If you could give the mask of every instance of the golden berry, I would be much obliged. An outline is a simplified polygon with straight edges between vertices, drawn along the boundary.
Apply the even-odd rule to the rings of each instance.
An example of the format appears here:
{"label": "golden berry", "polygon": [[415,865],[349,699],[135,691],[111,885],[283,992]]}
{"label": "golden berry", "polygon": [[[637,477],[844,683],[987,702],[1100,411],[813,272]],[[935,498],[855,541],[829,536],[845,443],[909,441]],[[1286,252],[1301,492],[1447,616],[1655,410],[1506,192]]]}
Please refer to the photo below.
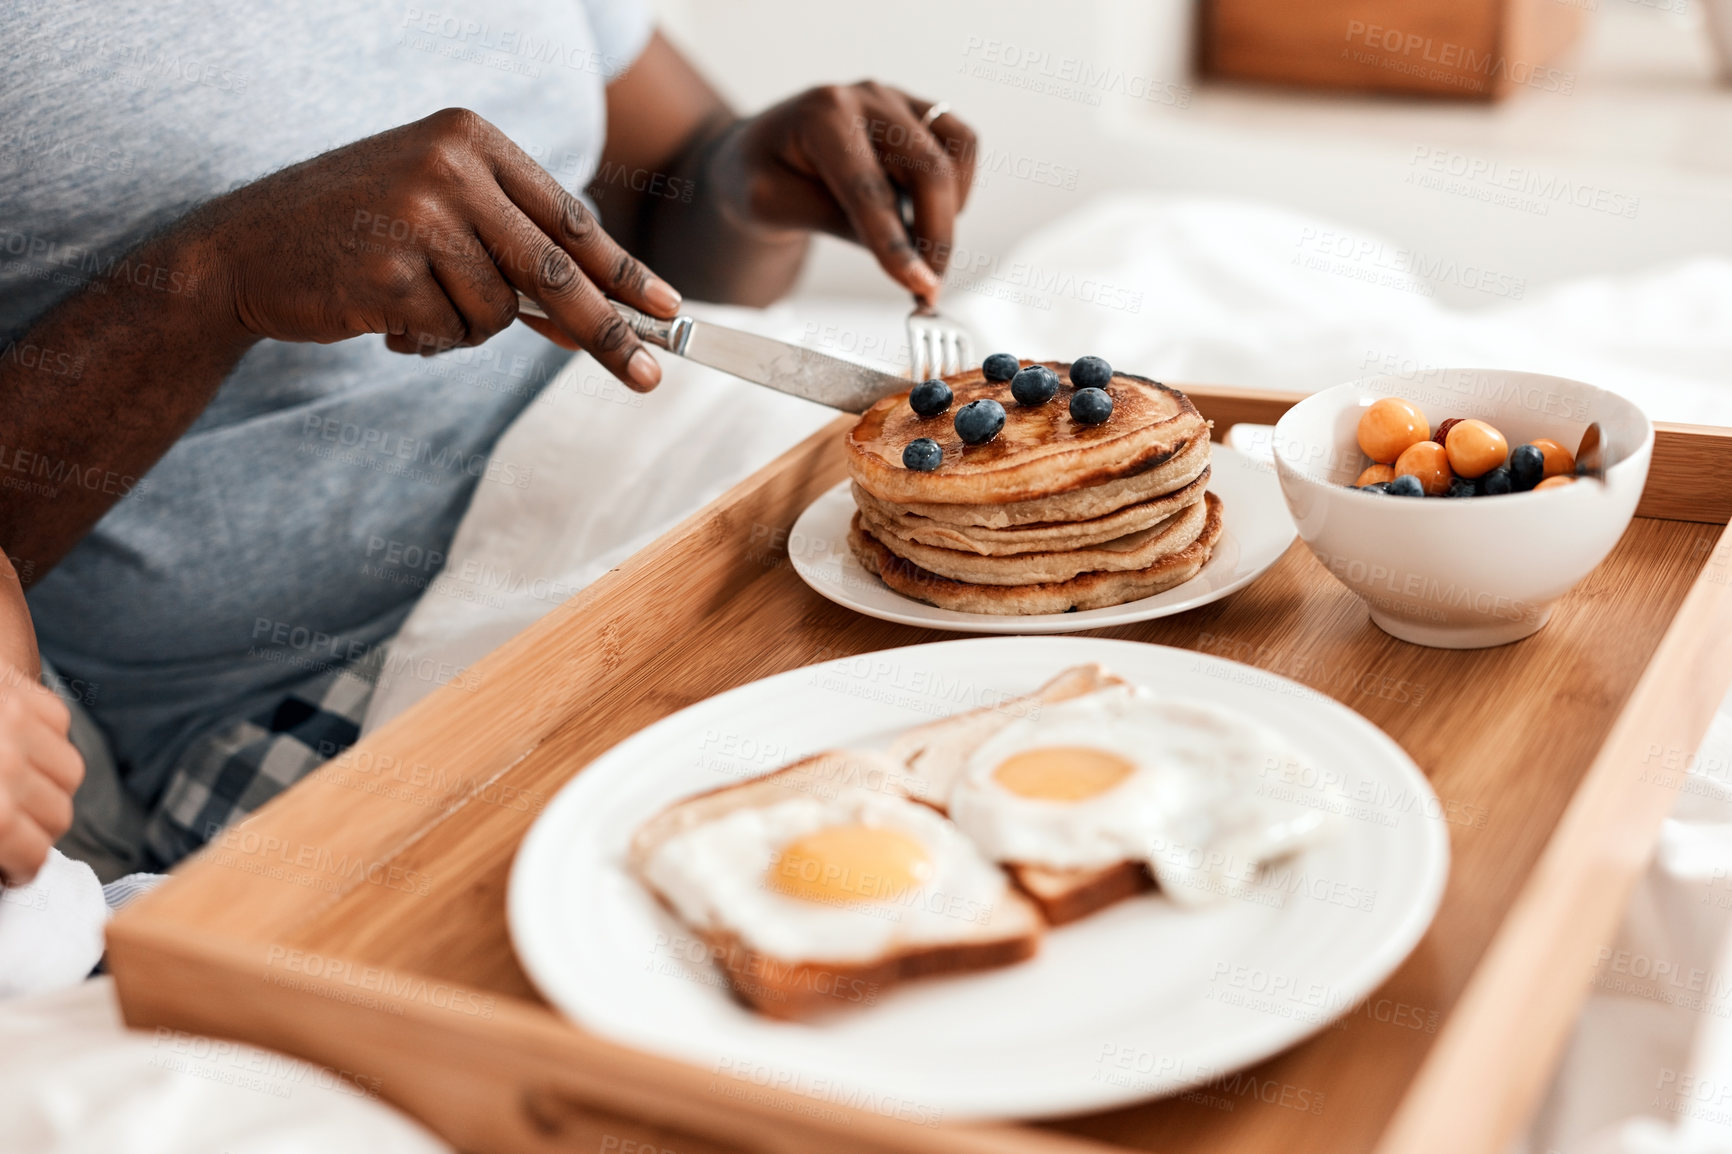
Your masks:
{"label": "golden berry", "polygon": [[1560,475],[1573,475],[1575,471],[1575,463],[1573,455],[1556,441],[1546,438],[1538,438],[1529,442],[1541,450],[1544,458],[1543,476],[1548,479]]}
{"label": "golden berry", "polygon": [[1357,436],[1359,445],[1373,461],[1392,465],[1407,447],[1428,439],[1431,426],[1418,406],[1402,398],[1386,397],[1376,401],[1365,410],[1358,423]]}
{"label": "golden berry", "polygon": [[1499,431],[1487,423],[1476,419],[1467,419],[1458,422],[1451,428],[1446,448],[1449,464],[1456,474],[1470,479],[1476,478],[1505,463],[1509,450],[1507,440]]}
{"label": "golden berry", "polygon": [[1418,479],[1427,496],[1440,496],[1446,493],[1453,475],[1444,447],[1432,441],[1424,440],[1410,446],[1402,452],[1394,465],[1394,475],[1411,475]]}
{"label": "golden berry", "polygon": [[1377,463],[1369,466],[1362,471],[1354,483],[1354,487],[1363,487],[1371,484],[1390,481],[1396,475],[1392,466],[1388,464]]}

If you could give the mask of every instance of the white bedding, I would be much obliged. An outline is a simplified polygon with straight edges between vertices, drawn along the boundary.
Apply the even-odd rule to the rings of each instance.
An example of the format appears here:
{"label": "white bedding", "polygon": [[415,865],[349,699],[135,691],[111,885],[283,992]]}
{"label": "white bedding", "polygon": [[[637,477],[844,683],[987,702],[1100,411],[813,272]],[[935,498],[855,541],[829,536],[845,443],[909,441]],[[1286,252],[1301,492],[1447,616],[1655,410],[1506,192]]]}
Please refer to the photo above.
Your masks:
{"label": "white bedding", "polygon": [[4,1004],[0,1017],[0,1154],[351,1154],[448,1154],[451,1149],[417,1124],[376,1100],[381,1087],[365,1076],[319,1068],[267,1051],[170,1030],[127,1031],[122,1028],[111,979],[101,977],[57,992]]}

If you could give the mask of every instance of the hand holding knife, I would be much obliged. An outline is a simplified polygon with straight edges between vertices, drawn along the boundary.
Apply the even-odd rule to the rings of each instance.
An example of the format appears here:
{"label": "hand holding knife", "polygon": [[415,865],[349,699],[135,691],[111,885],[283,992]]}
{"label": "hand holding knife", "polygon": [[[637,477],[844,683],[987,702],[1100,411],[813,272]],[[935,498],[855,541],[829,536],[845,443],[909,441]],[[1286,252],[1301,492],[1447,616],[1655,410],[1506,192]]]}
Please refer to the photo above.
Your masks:
{"label": "hand holding knife", "polygon": [[[618,301],[609,301],[640,339],[684,358],[770,388],[848,412],[859,414],[884,395],[907,388],[909,380],[795,345],[685,316],[663,319],[650,316]],[[546,313],[533,301],[519,293],[519,310],[522,314],[546,319]]]}

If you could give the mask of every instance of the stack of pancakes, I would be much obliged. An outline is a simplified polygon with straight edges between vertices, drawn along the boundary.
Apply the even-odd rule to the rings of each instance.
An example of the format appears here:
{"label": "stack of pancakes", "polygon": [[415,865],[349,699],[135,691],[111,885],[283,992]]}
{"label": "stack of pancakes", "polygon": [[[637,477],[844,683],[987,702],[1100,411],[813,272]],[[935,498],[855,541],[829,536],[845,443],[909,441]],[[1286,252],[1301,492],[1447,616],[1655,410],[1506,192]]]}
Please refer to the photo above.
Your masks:
{"label": "stack of pancakes", "polygon": [[[1184,394],[1144,378],[1116,372],[1107,388],[1115,407],[1106,423],[1088,427],[1071,419],[1068,364],[1046,362],[1062,380],[1057,396],[1041,406],[1022,406],[1011,398],[1009,382],[989,382],[979,369],[946,379],[955,396],[949,411],[923,419],[910,409],[908,392],[884,398],[869,408],[846,438],[856,509],[848,539],[859,562],[897,592],[942,608],[989,614],[1045,614],[1109,606],[1145,597],[1189,580],[1207,563],[1222,526],[1219,498],[1206,492],[1210,461],[1209,426]],[[951,423],[958,408],[981,397],[999,401],[1007,421],[996,438],[982,445],[964,445]],[[922,436],[940,444],[943,462],[929,473],[902,464],[904,447]]]}

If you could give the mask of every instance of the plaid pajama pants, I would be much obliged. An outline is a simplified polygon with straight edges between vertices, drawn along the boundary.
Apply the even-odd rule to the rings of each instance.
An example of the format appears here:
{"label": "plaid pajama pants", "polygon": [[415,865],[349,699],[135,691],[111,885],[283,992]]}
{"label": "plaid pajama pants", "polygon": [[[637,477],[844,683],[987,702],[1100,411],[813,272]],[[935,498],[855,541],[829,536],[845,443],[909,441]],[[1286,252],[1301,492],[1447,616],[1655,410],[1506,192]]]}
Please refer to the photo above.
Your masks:
{"label": "plaid pajama pants", "polygon": [[295,685],[278,703],[253,716],[215,728],[195,741],[175,765],[158,805],[146,823],[139,869],[162,872],[199,849],[226,825],[241,819],[354,743],[378,677],[384,646],[375,646],[364,661],[330,667]]}

